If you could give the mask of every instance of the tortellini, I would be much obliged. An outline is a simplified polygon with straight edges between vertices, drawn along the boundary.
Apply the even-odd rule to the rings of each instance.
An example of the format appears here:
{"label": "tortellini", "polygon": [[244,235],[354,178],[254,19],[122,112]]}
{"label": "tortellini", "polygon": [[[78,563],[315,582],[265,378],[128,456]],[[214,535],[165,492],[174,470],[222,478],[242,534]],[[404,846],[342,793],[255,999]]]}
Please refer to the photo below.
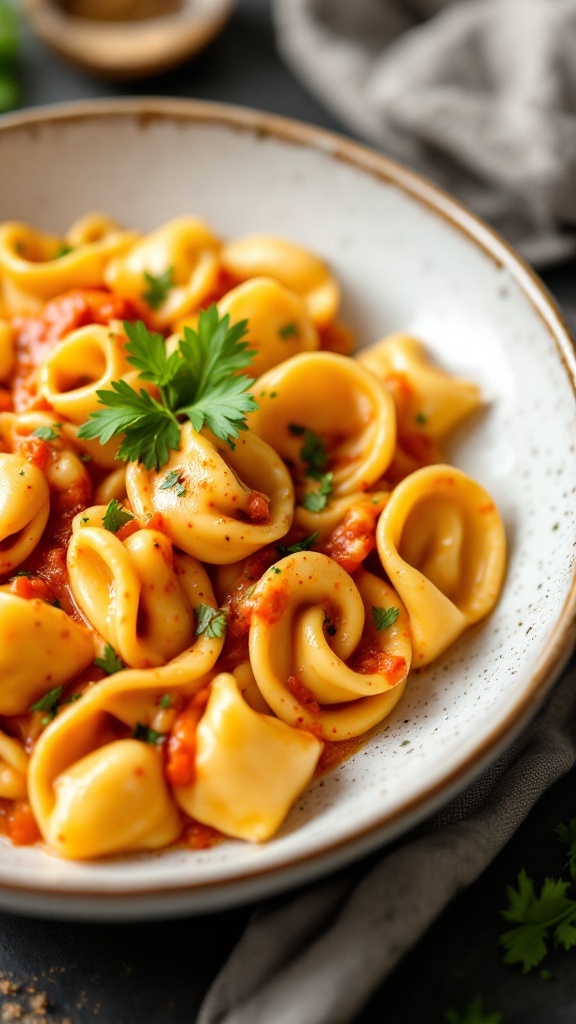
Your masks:
{"label": "tortellini", "polygon": [[279,833],[297,799],[330,765],[354,752],[368,732],[394,713],[415,668],[426,665],[495,607],[506,570],[504,529],[493,501],[481,485],[443,462],[438,449],[448,432],[482,403],[478,387],[435,368],[418,338],[396,334],[351,357],[355,334],[339,321],[340,286],[328,262],[295,241],[264,234],[222,240],[196,216],[183,215],[144,235],[120,227],[102,212],[78,219],[60,238],[16,221],[0,224],[0,798],[15,802],[10,814],[24,823],[18,841],[32,842],[38,833],[51,853],[83,861],[192,843],[196,833],[209,845],[226,839],[265,843]]}
{"label": "tortellini", "polygon": [[70,682],[93,661],[95,654],[94,640],[88,629],[73,620],[62,610],[39,599],[25,599],[13,593],[5,584],[0,590],[0,633],[2,640],[0,647],[0,715],[13,715],[27,712],[32,704],[53,688]]}
{"label": "tortellini", "polygon": [[[160,513],[165,531],[175,545],[203,561],[217,564],[234,562],[285,535],[291,525],[294,509],[294,495],[289,473],[274,449],[253,433],[246,431],[237,440],[233,449],[207,432],[198,433],[188,424],[182,428],[180,449],[172,454],[162,471],[147,471],[141,463],[130,462],[126,476],[126,486],[129,499],[138,517],[144,522],[147,516]],[[166,486],[172,479],[181,486]]]}
{"label": "tortellini", "polygon": [[[369,488],[384,474],[393,457],[396,439],[396,422],[392,398],[375,376],[348,358],[333,353],[319,352],[295,356],[260,377],[253,389],[260,408],[248,416],[249,428],[276,448],[285,460],[296,468],[296,474],[301,483],[308,481],[311,487],[317,471],[329,471],[332,475],[332,493],[338,497]],[[315,475],[310,474],[310,464],[306,457],[306,439],[310,433],[319,438],[325,455],[321,466],[312,466]],[[318,380],[331,400],[323,402],[318,390]]]}
{"label": "tortellini", "polygon": [[223,673],[213,680],[206,710],[198,725],[194,781],[190,786],[175,788],[175,797],[180,806],[196,820],[216,828],[233,837],[258,842],[268,840],[278,829],[296,798],[309,783],[324,745],[308,732],[290,727],[275,717],[254,711],[244,700],[233,675]]}
{"label": "tortellini", "polygon": [[39,542],[47,522],[50,510],[50,494],[48,484],[44,475],[39,468],[20,455],[0,452],[0,574],[12,572],[29,556]]}
{"label": "tortellini", "polygon": [[382,564],[408,609],[416,664],[423,666],[438,656],[459,637],[468,626],[486,616],[493,609],[501,589],[505,566],[505,538],[503,525],[496,506],[485,490],[467,475],[451,466],[435,465],[415,472],[395,488],[381,516],[377,530],[377,545]]}
{"label": "tortellini", "polygon": [[[131,300],[137,308],[157,326],[163,327],[184,316],[201,305],[204,299],[212,293],[216,286],[219,272],[218,252],[220,243],[203,222],[196,218],[183,217],[174,220],[136,242],[127,253],[111,263],[105,272],[105,281],[112,291]],[[151,278],[166,281],[166,287],[156,297],[148,297],[152,283]]]}
{"label": "tortellini", "polygon": [[124,251],[135,240],[135,233],[122,230],[109,220],[102,219],[88,232],[83,227],[73,225],[65,238],[44,234],[21,222],[6,222],[0,225],[0,290],[3,294],[5,305],[10,313],[26,313],[39,311],[45,301],[71,288],[91,288],[100,286],[103,282],[105,268],[110,259]]}
{"label": "tortellini", "polygon": [[[289,724],[311,728],[325,739],[342,740],[365,732],[391,712],[403,692],[411,662],[411,643],[407,616],[396,593],[381,580],[367,573],[353,579],[331,559],[321,553],[301,552],[282,559],[260,579],[251,598],[254,608],[250,629],[250,656],[255,678],[265,699],[276,715]],[[372,608],[397,609],[397,619],[381,634],[373,621]]]}
{"label": "tortellini", "polygon": [[117,652],[127,665],[143,668],[164,664],[193,644],[195,634],[194,605],[201,602],[214,604],[210,583],[202,566],[190,556],[174,553],[169,539],[158,530],[146,529],[137,531],[122,542],[111,531],[91,523],[98,518],[94,510],[76,517],[76,526],[68,550],[67,561],[71,591],[78,605],[89,621]]}

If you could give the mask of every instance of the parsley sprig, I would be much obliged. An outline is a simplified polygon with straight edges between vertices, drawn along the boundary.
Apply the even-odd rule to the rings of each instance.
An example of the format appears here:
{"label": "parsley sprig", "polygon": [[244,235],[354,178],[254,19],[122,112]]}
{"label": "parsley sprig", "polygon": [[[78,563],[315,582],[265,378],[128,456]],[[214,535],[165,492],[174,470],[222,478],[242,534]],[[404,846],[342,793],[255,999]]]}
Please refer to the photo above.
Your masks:
{"label": "parsley sprig", "polygon": [[518,875],[517,888],[508,885],[507,892],[509,906],[500,913],[503,918],[515,926],[502,934],[499,941],[506,951],[503,961],[510,964],[522,964],[523,973],[527,973],[542,962],[551,943],[567,951],[576,945],[576,901],[567,895],[570,883],[558,879],[546,878],[538,896],[533,882],[523,868]]}
{"label": "parsley sprig", "polygon": [[250,365],[254,353],[242,339],[246,333],[246,320],[230,325],[228,313],[221,319],[216,306],[212,305],[209,309],[200,313],[197,332],[187,326],[176,350],[168,355],[162,335],[149,331],[141,321],[134,323],[125,322],[124,327],[128,340],[126,347],[128,361],[137,368],[141,379],[156,383],[160,393],[159,401],[142,388],[138,393],[125,380],[113,381],[110,389],[96,391],[103,408],[96,410],[79,429],[78,437],[88,440],[98,438],[103,445],[117,434],[124,434],[117,454],[119,459],[141,461],[147,469],[159,469],[168,461],[170,451],[179,448],[181,423],[188,419],[197,432],[205,426],[234,449],[234,440],[246,426],[246,414],[258,407],[248,390],[255,381],[239,371]]}
{"label": "parsley sprig", "polygon": [[556,832],[562,843],[568,845],[568,858],[567,865],[572,880],[576,882],[576,818],[574,818],[567,824],[560,823],[556,828]]}
{"label": "parsley sprig", "polygon": [[503,1018],[501,1014],[497,1012],[488,1013],[483,1008],[482,999],[476,999],[462,1011],[448,1010],[444,1013],[445,1024],[502,1024]]}

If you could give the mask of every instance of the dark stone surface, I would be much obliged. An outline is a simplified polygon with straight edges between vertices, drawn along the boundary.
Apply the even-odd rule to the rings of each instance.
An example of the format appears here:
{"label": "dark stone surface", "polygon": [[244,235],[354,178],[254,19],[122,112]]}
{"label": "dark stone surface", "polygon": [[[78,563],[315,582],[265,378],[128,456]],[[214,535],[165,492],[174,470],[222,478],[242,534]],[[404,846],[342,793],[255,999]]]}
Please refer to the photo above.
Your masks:
{"label": "dark stone surface", "polygon": [[[47,1024],[68,1018],[76,1024],[182,1024],[193,1021],[205,991],[240,934],[250,914],[250,907],[203,917],[148,924],[85,924],[49,922],[0,914],[0,1020],[11,1001],[28,1010],[30,998],[25,986],[48,995]],[[554,953],[550,959],[551,980],[542,980],[536,972],[528,977],[504,965],[497,941],[503,926],[498,914],[504,903],[506,884],[513,882],[522,866],[538,881],[563,869],[563,851],[553,831],[556,824],[576,816],[575,772],[571,772],[541,800],[523,827],[477,883],[458,897],[373,997],[355,1024],[442,1024],[446,1007],[463,1008],[480,995],[487,1010],[500,1010],[506,1024],[574,1024],[576,1020],[576,954]],[[171,95],[220,100],[259,107],[337,129],[338,125],[296,83],[276,54],[267,0],[242,0],[222,36],[195,61],[164,76],[118,89],[68,68],[28,35],[25,50],[25,79],[28,105],[111,95]],[[575,265],[550,270],[544,278],[574,327],[576,323]],[[2,979],[11,978],[21,991],[3,994]]]}

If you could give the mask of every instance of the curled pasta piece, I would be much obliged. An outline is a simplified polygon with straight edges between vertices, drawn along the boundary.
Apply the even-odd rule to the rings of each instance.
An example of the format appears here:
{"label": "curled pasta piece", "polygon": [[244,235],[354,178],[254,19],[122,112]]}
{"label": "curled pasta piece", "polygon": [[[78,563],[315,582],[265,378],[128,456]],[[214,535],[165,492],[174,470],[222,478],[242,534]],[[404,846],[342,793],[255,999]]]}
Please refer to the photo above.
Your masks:
{"label": "curled pasta piece", "polygon": [[437,442],[482,403],[479,388],[469,381],[457,378],[442,371],[431,362],[422,343],[413,337],[399,333],[391,336],[359,353],[356,357],[358,361],[371,370],[387,384],[394,398],[398,419],[398,429],[401,436],[409,436],[415,433],[423,433]]}
{"label": "curled pasta piece", "polygon": [[340,498],[335,498],[327,503],[326,507],[318,512],[311,511],[302,505],[298,505],[295,510],[294,521],[294,529],[303,537],[307,537],[315,533],[318,535],[315,544],[320,547],[329,540],[334,531],[342,524],[348,514],[360,506],[364,508],[368,503],[372,508],[376,516],[382,511],[389,497],[389,491],[378,490],[373,492],[357,491]]}
{"label": "curled pasta piece", "polygon": [[488,614],[498,599],[504,577],[506,544],[503,525],[496,506],[486,491],[466,474],[448,465],[437,465],[417,470],[396,487],[380,518],[377,529],[377,547],[383,567],[404,601],[409,614],[416,665],[425,665],[445,651],[472,624]]}
{"label": "curled pasta piece", "polygon": [[[199,636],[187,650],[164,666],[144,670],[130,669],[120,671],[85,691],[77,702],[67,705],[43,731],[32,753],[29,771],[29,797],[34,815],[45,841],[59,856],[89,858],[118,852],[161,848],[174,841],[181,830],[180,816],[163,774],[160,752],[148,744],[134,738],[140,728],[149,728],[156,719],[162,698],[167,694],[190,698],[209,681],[209,674],[221,650],[223,639]],[[128,735],[118,737],[123,728]],[[203,598],[210,604],[209,594]]]}
{"label": "curled pasta piece", "polygon": [[[130,666],[142,668],[164,664],[190,646],[193,642],[196,624],[192,607],[200,603],[211,603],[212,590],[204,569],[196,560],[184,555],[174,555],[170,540],[158,530],[139,530],[122,541],[108,530],[91,524],[98,519],[97,510],[90,509],[76,518],[74,532],[68,549],[67,562],[71,590],[78,605],[88,620]],[[85,519],[87,525],[76,526]]]}
{"label": "curled pasta piece", "polygon": [[221,316],[229,314],[231,323],[248,320],[248,332],[245,340],[255,355],[250,366],[251,376],[257,377],[286,359],[303,351],[311,351],[319,348],[318,333],[301,298],[293,291],[271,278],[260,277],[251,279],[231,290],[219,301],[218,308]]}
{"label": "curled pasta piece", "polygon": [[27,797],[27,776],[29,759],[21,743],[0,730],[0,799],[21,800]]}
{"label": "curled pasta piece", "polygon": [[[106,270],[105,281],[112,291],[132,301],[143,316],[157,327],[166,327],[179,318],[198,308],[217,285],[219,273],[218,251],[220,243],[201,220],[191,217],[181,217],[171,221],[141,239],[123,256],[112,262]],[[166,284],[157,298],[150,292],[153,279],[162,279]]]}
{"label": "curled pasta piece", "polygon": [[86,755],[56,777],[53,783],[54,807],[48,821],[44,837],[49,846],[61,857],[77,859],[91,858],[115,853],[157,849],[173,843],[181,831],[180,815],[170,796],[164,776],[161,751],[130,738],[115,741]]}
{"label": "curled pasta piece", "polygon": [[20,455],[0,452],[0,574],[6,574],[12,571],[25,560],[38,544],[48,519],[50,508],[50,497],[48,485],[44,475],[39,468]]}
{"label": "curled pasta piece", "polygon": [[[308,551],[285,557],[269,570],[256,585],[252,598],[253,611],[250,628],[249,643],[251,668],[264,698],[275,714],[287,724],[308,728],[325,739],[341,740],[360,735],[379,722],[391,712],[403,693],[411,660],[411,647],[407,615],[395,592],[385,582],[362,570],[354,579],[326,555]],[[378,631],[371,608],[386,609],[398,608],[398,617],[386,630]]]}
{"label": "curled pasta piece", "polygon": [[0,318],[0,383],[7,383],[13,370],[16,356],[15,345],[14,332],[10,323]]}
{"label": "curled pasta piece", "polygon": [[335,318],[340,302],[340,289],[335,279],[326,266],[318,257],[305,248],[291,241],[267,235],[255,235],[232,241],[222,247],[221,260],[224,268],[234,280],[243,281],[254,277],[267,276],[275,278],[302,297],[315,324],[323,328]]}
{"label": "curled pasta piece", "polygon": [[59,415],[77,425],[84,423],[90,414],[100,408],[97,391],[110,387],[111,382],[122,378],[133,385],[141,386],[137,371],[130,367],[125,354],[125,336],[121,330],[112,330],[102,325],[94,324],[79,328],[70,333],[52,352],[39,369],[39,393]]}
{"label": "curled pasta piece", "polygon": [[[78,504],[85,504],[92,492],[92,484],[81,454],[75,447],[75,429],[67,430],[67,424],[57,421],[55,415],[38,411],[32,411],[28,413],[0,413],[0,449],[17,454],[38,459],[50,491],[68,495],[67,507],[74,496]],[[43,431],[50,437],[49,444],[42,440]]]}
{"label": "curled pasta piece", "polygon": [[238,561],[265,545],[284,536],[291,525],[294,507],[293,488],[289,474],[282,460],[270,446],[253,433],[246,431],[238,438],[233,449],[206,431],[197,434],[189,423],[182,426],[180,449],[171,453],[169,460],[160,472],[148,470],[140,463],[129,462],[126,474],[127,493],[135,513],[142,522],[155,513],[162,515],[162,528],[175,545],[205,562],[223,564]]}
{"label": "curled pasta piece", "polygon": [[222,672],[213,679],[205,711],[197,727],[193,783],[188,786],[176,786],[173,791],[177,802],[190,816],[233,837],[253,842],[266,841],[276,832],[297,797],[309,783],[323,748],[323,743],[310,733],[291,727],[269,715],[253,710],[244,699],[234,675]]}
{"label": "curled pasta piece", "polygon": [[[352,360],[334,353],[316,352],[295,356],[261,376],[252,389],[260,407],[248,416],[249,427],[277,450],[283,459],[294,466],[297,480],[309,490],[314,487],[310,473],[310,462],[306,456],[307,431],[319,436],[324,448],[323,464],[312,468],[332,472],[332,492],[335,498],[366,489],[381,477],[392,460],[396,439],[396,421],[393,401],[382,383],[371,373]],[[320,380],[327,400],[320,400],[318,390]]]}
{"label": "curled pasta piece", "polygon": [[64,611],[37,598],[27,599],[11,592],[8,584],[0,588],[0,630],[3,640],[0,650],[0,715],[21,714],[27,712],[32,704],[52,688],[65,685],[87,667],[94,659],[94,643],[90,631],[69,617]]}
{"label": "curled pasta piece", "polygon": [[124,251],[137,237],[136,233],[112,228],[99,237],[71,248],[60,238],[42,233],[20,222],[4,222],[0,227],[0,276],[6,307],[12,313],[33,313],[39,311],[45,301],[72,288],[90,288],[102,286],[105,266],[110,259]]}

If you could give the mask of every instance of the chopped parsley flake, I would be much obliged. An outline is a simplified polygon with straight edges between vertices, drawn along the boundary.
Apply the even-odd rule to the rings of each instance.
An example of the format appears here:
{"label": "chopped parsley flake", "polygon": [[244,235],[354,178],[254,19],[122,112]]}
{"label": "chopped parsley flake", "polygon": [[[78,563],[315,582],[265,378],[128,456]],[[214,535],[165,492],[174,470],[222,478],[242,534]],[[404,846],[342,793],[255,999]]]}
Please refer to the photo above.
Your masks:
{"label": "chopped parsley flake", "polygon": [[114,674],[124,669],[125,665],[114,649],[110,644],[106,644],[104,648],[103,657],[94,659],[94,664],[108,675]]}
{"label": "chopped parsley flake", "polygon": [[144,271],[144,278],[148,288],[142,293],[141,297],[151,309],[156,310],[160,308],[165,301],[169,292],[175,285],[173,277],[173,268],[169,267],[166,271],[158,275],[153,275],[148,272]]}
{"label": "chopped parsley flake", "polygon": [[302,500],[302,506],[312,512],[318,512],[323,510],[326,506],[333,489],[333,474],[330,472],[317,478],[320,486],[318,490],[305,494]]}
{"label": "chopped parsley flake", "polygon": [[318,531],[315,531],[314,533],[300,541],[288,546],[285,546],[281,544],[276,545],[276,549],[283,557],[286,556],[310,549],[316,541],[319,535]]}
{"label": "chopped parsley flake", "polygon": [[208,638],[222,638],[225,632],[227,623],[225,612],[221,610],[205,604],[200,604],[195,609],[197,618],[196,635],[204,635]]}
{"label": "chopped parsley flake", "polygon": [[158,745],[164,743],[167,737],[166,734],[158,732],[155,730],[139,722],[137,722],[131,738],[153,745]]}
{"label": "chopped parsley flake", "polygon": [[186,488],[181,479],[182,472],[179,468],[168,472],[159,486],[159,489],[170,489],[174,488],[175,492],[178,497],[182,497],[187,493]]}
{"label": "chopped parsley flake", "polygon": [[172,695],[169,693],[164,693],[160,699],[159,704],[161,708],[165,709],[169,709],[172,705]]}
{"label": "chopped parsley flake", "polygon": [[279,337],[283,340],[287,340],[291,338],[297,338],[299,335],[299,331],[297,323],[295,321],[291,321],[279,328],[278,333]]}
{"label": "chopped parsley flake", "polygon": [[381,631],[385,630],[395,623],[399,615],[399,608],[391,607],[387,609],[383,608],[377,608],[373,606],[372,609],[372,613],[375,626],[377,630]]}
{"label": "chopped parsley flake", "polygon": [[115,533],[129,522],[135,518],[132,513],[123,508],[120,502],[116,499],[111,499],[107,506],[106,511],[102,519],[103,527],[111,532]]}
{"label": "chopped parsley flake", "polygon": [[48,425],[39,427],[31,433],[33,436],[45,441],[52,441],[58,439],[60,435],[59,431],[63,425],[60,423],[55,423],[50,426]]}

